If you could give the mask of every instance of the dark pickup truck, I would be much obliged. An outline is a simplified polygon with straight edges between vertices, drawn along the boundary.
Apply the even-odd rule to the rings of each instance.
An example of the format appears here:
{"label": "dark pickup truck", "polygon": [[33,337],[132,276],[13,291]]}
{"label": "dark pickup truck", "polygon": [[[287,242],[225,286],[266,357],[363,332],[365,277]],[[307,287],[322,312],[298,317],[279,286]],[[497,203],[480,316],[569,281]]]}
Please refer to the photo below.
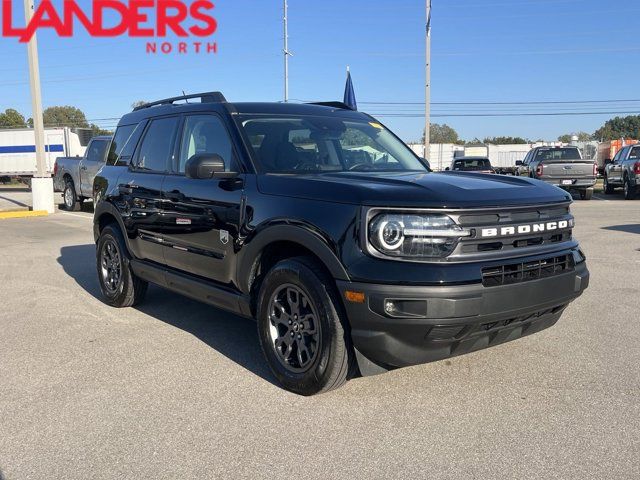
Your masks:
{"label": "dark pickup truck", "polygon": [[597,180],[598,168],[597,163],[593,160],[584,160],[579,149],[575,147],[536,147],[529,152],[523,161],[516,162],[517,168],[516,174],[540,180],[566,190],[577,190],[582,200],[590,200],[593,194],[594,186]]}
{"label": "dark pickup truck", "polygon": [[570,211],[571,198],[566,192],[532,179],[468,173],[430,173],[421,159],[376,119],[337,103],[311,104],[230,103],[216,92],[162,100],[138,108],[121,119],[104,166],[94,181],[96,261],[99,283],[106,302],[115,307],[130,307],[143,301],[148,282],[257,321],[258,337],[267,362],[281,385],[296,393],[310,395],[337,388],[357,372],[366,375],[454,356],[520,338],[554,325],[571,302],[580,296],[590,281],[585,258],[573,236],[574,219]]}

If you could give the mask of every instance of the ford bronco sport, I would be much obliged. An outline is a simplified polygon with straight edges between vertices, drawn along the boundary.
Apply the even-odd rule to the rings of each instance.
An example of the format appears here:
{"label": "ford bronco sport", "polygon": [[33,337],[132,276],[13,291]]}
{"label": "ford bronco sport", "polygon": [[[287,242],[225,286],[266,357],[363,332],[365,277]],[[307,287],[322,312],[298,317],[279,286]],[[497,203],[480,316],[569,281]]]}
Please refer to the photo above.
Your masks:
{"label": "ford bronco sport", "polygon": [[306,396],[334,389],[358,372],[367,375],[462,354],[532,334],[555,324],[565,309],[588,287],[589,276],[584,257],[574,237],[569,193],[529,178],[486,176],[469,173],[429,173],[422,160],[377,120],[338,103],[308,104],[230,103],[218,92],[162,100],[138,108],[121,119],[104,166],[94,181],[95,214],[94,223],[99,284],[108,305],[127,308],[142,301],[149,282],[257,321],[260,342],[270,369],[285,388]]}

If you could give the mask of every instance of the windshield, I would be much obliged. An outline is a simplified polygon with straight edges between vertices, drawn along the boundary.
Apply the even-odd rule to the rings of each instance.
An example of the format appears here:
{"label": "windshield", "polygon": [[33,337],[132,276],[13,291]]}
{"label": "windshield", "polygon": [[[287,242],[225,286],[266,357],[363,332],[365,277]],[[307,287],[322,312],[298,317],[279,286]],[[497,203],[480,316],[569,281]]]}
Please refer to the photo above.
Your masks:
{"label": "windshield", "polygon": [[454,161],[454,170],[487,170],[491,169],[491,165],[489,159],[483,158],[474,158],[472,159],[462,159]]}
{"label": "windshield", "polygon": [[539,149],[536,155],[535,160],[549,161],[564,161],[581,160],[580,151],[576,148],[555,148],[551,149]]}
{"label": "windshield", "polygon": [[324,116],[241,116],[240,123],[250,141],[257,160],[267,173],[335,172],[346,171],[427,171],[426,167],[407,146],[381,125],[372,121],[346,119]]}

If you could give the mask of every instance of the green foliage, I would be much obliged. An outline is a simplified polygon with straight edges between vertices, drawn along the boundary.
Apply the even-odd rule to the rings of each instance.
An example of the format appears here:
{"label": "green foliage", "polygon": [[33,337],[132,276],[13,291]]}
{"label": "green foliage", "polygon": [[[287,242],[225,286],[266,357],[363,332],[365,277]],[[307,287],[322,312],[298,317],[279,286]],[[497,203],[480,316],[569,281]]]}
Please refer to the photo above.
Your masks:
{"label": "green foliage", "polygon": [[[430,129],[430,143],[435,144],[447,143],[450,144],[457,144],[461,143],[459,136],[455,129],[445,124],[431,124]],[[424,142],[425,135],[423,131],[422,142]]]}
{"label": "green foliage", "polygon": [[640,139],[640,116],[634,115],[635,116],[620,117],[616,117],[607,121],[603,126],[594,133],[593,137],[601,141],[607,141],[616,140],[621,138],[634,139]]}
{"label": "green foliage", "polygon": [[141,106],[145,105],[150,102],[148,102],[144,100],[140,100],[132,103],[131,107],[134,109]]}
{"label": "green foliage", "polygon": [[572,136],[576,135],[578,137],[578,141],[581,142],[585,142],[589,141],[593,139],[592,135],[586,132],[581,131],[576,133],[571,134],[567,134],[559,136],[558,139],[559,142],[567,143],[571,143],[572,139]]}
{"label": "green foliage", "polygon": [[4,113],[0,113],[0,128],[23,128],[27,126],[24,116],[14,109],[7,109]]}
{"label": "green foliage", "polygon": [[488,137],[484,139],[482,143],[488,144],[499,145],[525,144],[532,143],[528,140],[520,137],[501,136],[497,137]]}
{"label": "green foliage", "polygon": [[113,131],[107,130],[105,130],[99,127],[99,126],[95,124],[91,124],[90,127],[92,131],[92,135],[94,136],[98,136],[113,135]]}
{"label": "green foliage", "polygon": [[67,127],[88,128],[90,127],[85,115],[80,109],[70,106],[54,106],[44,110],[43,115],[45,127]]}

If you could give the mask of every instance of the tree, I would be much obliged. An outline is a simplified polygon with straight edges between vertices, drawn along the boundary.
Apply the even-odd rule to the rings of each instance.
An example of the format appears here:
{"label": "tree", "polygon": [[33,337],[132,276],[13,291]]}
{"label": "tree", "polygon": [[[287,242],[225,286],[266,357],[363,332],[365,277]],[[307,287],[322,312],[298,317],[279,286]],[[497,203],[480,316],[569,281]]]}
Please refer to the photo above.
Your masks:
{"label": "tree", "polygon": [[92,136],[99,136],[112,135],[113,133],[112,131],[103,129],[97,125],[95,124],[91,124],[89,128],[91,128],[92,132]]}
{"label": "tree", "polygon": [[591,140],[592,140],[592,135],[586,132],[581,131],[576,133],[562,135],[558,137],[558,141],[564,143],[571,143],[572,139],[574,135],[578,137],[578,141],[581,142],[587,142]]}
{"label": "tree", "polygon": [[616,117],[607,121],[603,126],[594,133],[593,137],[602,141],[608,141],[623,138],[636,139],[640,138],[640,116],[636,115],[634,116],[620,117]]}
{"label": "tree", "polygon": [[23,128],[27,126],[24,116],[14,109],[7,109],[4,113],[0,113],[0,128]]}
{"label": "tree", "polygon": [[[461,143],[459,136],[455,129],[445,124],[432,124],[430,128],[430,143],[435,144],[443,144],[441,143],[450,144],[456,144]],[[424,142],[425,135],[423,130],[422,142]]]}
{"label": "tree", "polygon": [[147,104],[148,102],[144,100],[140,100],[132,103],[131,107],[134,109]]}
{"label": "tree", "polygon": [[80,109],[70,106],[54,106],[44,110],[43,115],[45,127],[65,127],[86,128],[90,127],[85,115]]}
{"label": "tree", "polygon": [[521,137],[500,136],[498,137],[485,138],[482,142],[486,144],[501,145],[524,144],[532,143],[530,141]]}

